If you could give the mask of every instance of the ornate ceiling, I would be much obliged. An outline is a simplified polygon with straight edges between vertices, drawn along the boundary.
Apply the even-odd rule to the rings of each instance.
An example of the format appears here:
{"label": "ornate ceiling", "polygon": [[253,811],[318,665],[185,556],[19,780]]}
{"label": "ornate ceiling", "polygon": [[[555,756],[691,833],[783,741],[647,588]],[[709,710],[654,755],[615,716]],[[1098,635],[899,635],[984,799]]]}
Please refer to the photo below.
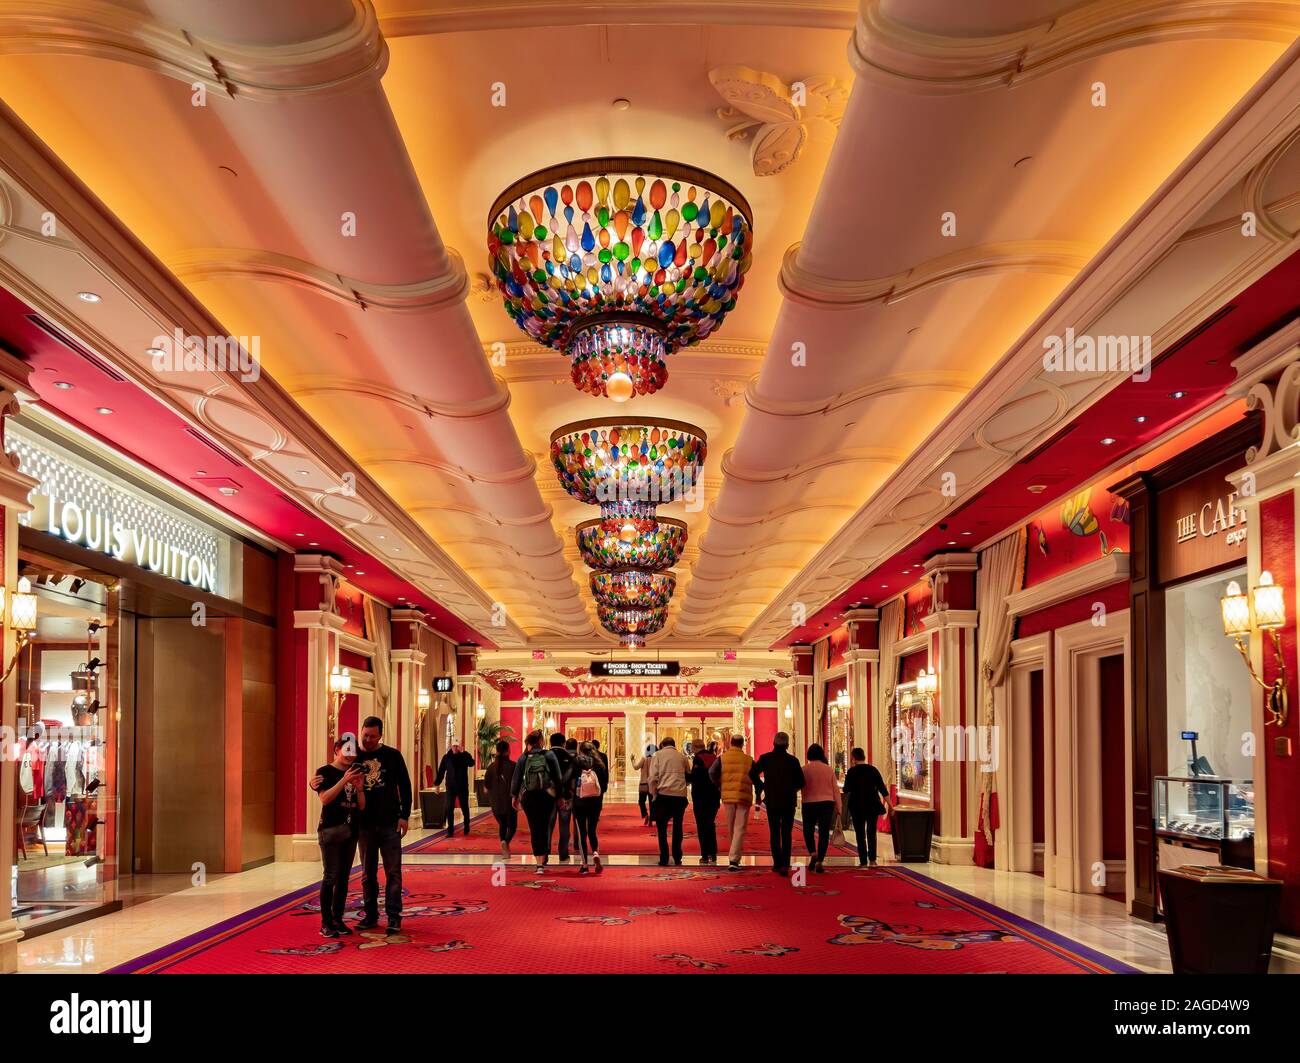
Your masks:
{"label": "ornate ceiling", "polygon": [[[79,306],[51,248],[33,239],[0,243],[9,272],[36,278],[25,293],[249,464],[501,646],[611,644],[599,627],[573,531],[592,512],[563,493],[547,460],[550,432],[568,422],[627,415],[690,422],[709,435],[704,507],[664,506],[690,530],[665,631],[651,645],[767,647],[791,628],[795,606],[811,613],[1119,382],[1042,378],[1042,336],[1109,325],[1162,340],[1279,259],[1294,243],[1294,50],[1300,2],[1178,0],[900,0],[658,3],[651,39],[641,10],[624,4],[505,0],[329,0],[271,5],[255,0],[0,0],[0,97],[175,277],[177,297],[141,308],[138,267],[102,252],[97,267],[126,305]],[[496,193],[543,166],[597,156],[644,156],[698,165],[734,185],[753,207],[755,255],[741,298],[715,336],[672,356],[667,387],[619,408],[573,389],[566,357],[530,342],[510,321],[489,281],[483,228]],[[153,374],[144,350],[185,302],[231,335],[255,335],[276,394],[228,381],[198,386]],[[1232,222],[1253,203],[1263,234],[1254,244],[1233,237]],[[40,194],[29,188],[27,224],[39,232]],[[357,498],[336,488],[350,471],[363,490]],[[935,486],[944,471],[955,473],[955,495]],[[581,88],[567,87],[580,58]]]}

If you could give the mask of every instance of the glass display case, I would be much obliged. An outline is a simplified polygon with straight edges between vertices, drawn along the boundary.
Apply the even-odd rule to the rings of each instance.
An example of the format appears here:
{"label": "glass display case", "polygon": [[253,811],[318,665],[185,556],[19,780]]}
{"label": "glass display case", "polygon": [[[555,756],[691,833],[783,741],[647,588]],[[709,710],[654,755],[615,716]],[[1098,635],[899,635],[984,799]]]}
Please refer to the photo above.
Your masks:
{"label": "glass display case", "polygon": [[1161,842],[1209,850],[1219,854],[1220,862],[1228,866],[1254,867],[1254,782],[1206,776],[1179,777],[1160,776],[1155,778],[1155,831]]}
{"label": "glass display case", "polygon": [[931,723],[933,702],[918,690],[918,684],[913,681],[898,684],[895,690],[891,736],[891,751],[895,765],[895,775],[901,796],[929,804],[932,794],[932,762],[934,754]]}

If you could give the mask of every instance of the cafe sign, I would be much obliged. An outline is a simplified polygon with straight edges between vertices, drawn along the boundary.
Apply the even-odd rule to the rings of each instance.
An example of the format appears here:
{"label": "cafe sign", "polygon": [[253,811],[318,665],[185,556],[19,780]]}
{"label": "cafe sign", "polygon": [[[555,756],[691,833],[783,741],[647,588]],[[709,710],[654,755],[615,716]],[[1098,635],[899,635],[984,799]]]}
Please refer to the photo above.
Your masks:
{"label": "cafe sign", "polygon": [[1237,492],[1229,487],[1225,476],[1241,464],[1235,459],[1160,492],[1157,503],[1159,526],[1159,578],[1162,583],[1171,582],[1245,559],[1247,546],[1247,512],[1240,504]]}

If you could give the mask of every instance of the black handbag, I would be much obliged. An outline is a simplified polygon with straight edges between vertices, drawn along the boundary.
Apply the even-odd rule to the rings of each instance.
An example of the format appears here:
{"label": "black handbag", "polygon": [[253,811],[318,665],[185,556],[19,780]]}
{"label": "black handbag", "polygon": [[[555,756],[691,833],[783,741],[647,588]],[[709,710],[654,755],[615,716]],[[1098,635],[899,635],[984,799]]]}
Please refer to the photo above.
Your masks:
{"label": "black handbag", "polygon": [[353,836],[353,828],[350,822],[331,826],[318,828],[318,842],[322,845],[337,845],[350,840]]}

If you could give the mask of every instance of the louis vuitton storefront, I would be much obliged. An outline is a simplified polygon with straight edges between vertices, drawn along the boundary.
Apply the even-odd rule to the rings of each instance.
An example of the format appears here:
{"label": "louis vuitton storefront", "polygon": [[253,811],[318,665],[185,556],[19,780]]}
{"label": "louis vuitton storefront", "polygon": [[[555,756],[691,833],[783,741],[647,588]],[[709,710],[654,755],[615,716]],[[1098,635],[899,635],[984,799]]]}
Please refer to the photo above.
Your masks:
{"label": "louis vuitton storefront", "polygon": [[30,627],[20,636],[13,669],[17,679],[15,833],[10,888],[14,914],[27,937],[120,905],[122,878],[135,874],[175,874],[183,885],[271,860],[274,783],[274,545],[238,527],[210,506],[61,421],[30,411],[6,423],[5,448],[23,475],[35,480],[30,511],[17,519],[18,563],[11,584],[28,605]]}

